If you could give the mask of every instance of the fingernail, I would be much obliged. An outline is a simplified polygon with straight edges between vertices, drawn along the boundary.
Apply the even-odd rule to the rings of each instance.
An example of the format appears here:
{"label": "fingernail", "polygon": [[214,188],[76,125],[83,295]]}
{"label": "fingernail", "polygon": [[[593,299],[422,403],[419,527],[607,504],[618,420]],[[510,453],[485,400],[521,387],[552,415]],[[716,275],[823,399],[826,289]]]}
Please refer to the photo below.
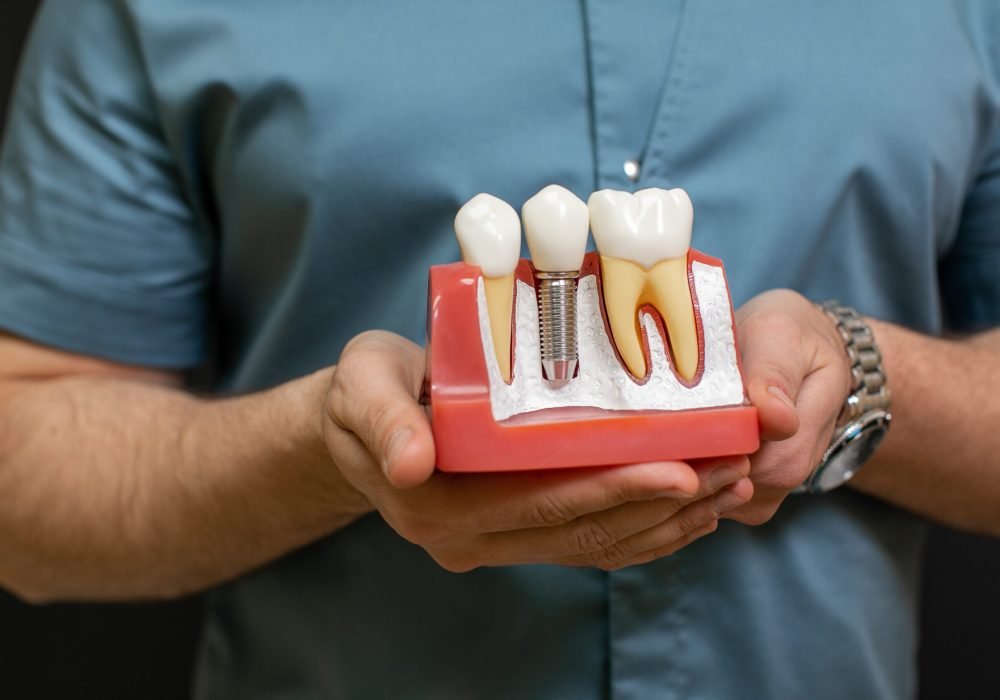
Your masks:
{"label": "fingernail", "polygon": [[795,405],[791,398],[788,396],[782,388],[776,385],[772,385],[767,388],[767,393],[776,398],[790,408],[795,409]]}
{"label": "fingernail", "polygon": [[411,428],[401,428],[392,435],[387,443],[385,457],[382,462],[382,468],[388,478],[392,467],[407,445],[413,434]]}
{"label": "fingernail", "polygon": [[731,489],[727,489],[716,496],[714,500],[714,509],[716,513],[721,514],[734,509],[744,504],[744,498]]}
{"label": "fingernail", "polygon": [[710,473],[707,480],[707,484],[710,492],[714,493],[726,486],[734,483],[743,478],[743,474],[728,466],[720,466]]}

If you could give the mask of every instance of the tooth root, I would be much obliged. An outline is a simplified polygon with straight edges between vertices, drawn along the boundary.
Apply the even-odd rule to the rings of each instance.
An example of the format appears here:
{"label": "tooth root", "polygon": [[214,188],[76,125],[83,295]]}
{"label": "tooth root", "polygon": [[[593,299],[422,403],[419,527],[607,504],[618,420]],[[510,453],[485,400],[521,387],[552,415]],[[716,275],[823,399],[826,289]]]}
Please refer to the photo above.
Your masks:
{"label": "tooth root", "polygon": [[515,275],[512,273],[501,277],[483,277],[486,301],[494,348],[501,375],[506,383],[510,383],[512,378],[511,355],[512,311]]}
{"label": "tooth root", "polygon": [[647,369],[638,317],[639,307],[651,303],[663,317],[667,330],[669,347],[677,373],[686,380],[694,379],[700,358],[696,324],[689,284],[686,256],[661,261],[648,270],[633,262],[602,255],[601,260],[605,306],[613,340],[629,372],[639,381],[646,376]]}
{"label": "tooth root", "polygon": [[646,286],[646,271],[636,263],[606,256],[601,256],[604,300],[612,338],[627,369],[635,377],[640,380],[646,376],[646,366],[637,314],[640,298]]}
{"label": "tooth root", "polygon": [[690,290],[686,257],[679,257],[659,262],[648,271],[647,278],[653,298],[653,303],[664,319],[668,333],[670,346],[676,370],[680,376],[687,380],[693,379],[697,370],[699,358],[699,347],[693,305]]}

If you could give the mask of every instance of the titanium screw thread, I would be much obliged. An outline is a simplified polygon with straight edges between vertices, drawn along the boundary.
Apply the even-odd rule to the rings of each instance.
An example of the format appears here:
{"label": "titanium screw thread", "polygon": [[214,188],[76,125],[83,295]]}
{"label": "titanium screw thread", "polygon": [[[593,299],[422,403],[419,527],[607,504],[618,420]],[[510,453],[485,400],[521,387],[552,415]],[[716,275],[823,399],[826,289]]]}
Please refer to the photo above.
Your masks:
{"label": "titanium screw thread", "polygon": [[537,298],[539,317],[542,365],[545,378],[551,383],[561,386],[573,378],[578,362],[576,297],[578,272],[537,272],[539,283]]}

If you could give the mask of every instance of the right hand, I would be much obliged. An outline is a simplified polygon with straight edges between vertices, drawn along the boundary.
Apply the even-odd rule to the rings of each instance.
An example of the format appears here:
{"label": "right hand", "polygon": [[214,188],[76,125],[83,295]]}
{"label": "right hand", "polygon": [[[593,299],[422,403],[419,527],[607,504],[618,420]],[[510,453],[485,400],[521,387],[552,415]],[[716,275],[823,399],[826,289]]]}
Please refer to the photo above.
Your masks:
{"label": "right hand", "polygon": [[609,467],[500,474],[451,474],[435,472],[435,449],[429,421],[418,399],[424,379],[424,352],[419,346],[391,333],[375,331],[356,336],[346,347],[336,369],[326,400],[323,431],[327,448],[344,477],[364,495],[398,534],[425,549],[443,568],[457,573],[481,566],[545,563],[615,569],[664,557],[716,529],[720,515],[747,502],[752,497],[748,458],[738,457],[699,464],[697,469],[684,462],[663,462]]}

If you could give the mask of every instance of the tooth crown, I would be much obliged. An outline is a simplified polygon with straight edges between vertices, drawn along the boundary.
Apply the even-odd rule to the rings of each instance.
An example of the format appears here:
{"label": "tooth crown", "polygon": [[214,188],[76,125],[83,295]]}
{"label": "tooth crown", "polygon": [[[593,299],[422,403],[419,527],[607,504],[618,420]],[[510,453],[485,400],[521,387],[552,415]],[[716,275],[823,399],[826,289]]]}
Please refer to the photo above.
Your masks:
{"label": "tooth crown", "polygon": [[649,269],[660,261],[685,255],[690,245],[693,216],[693,207],[686,192],[679,188],[668,190],[649,188],[634,194],[607,189],[592,193],[588,203],[591,224],[596,244],[602,255],[635,262]]}
{"label": "tooth crown", "polygon": [[517,213],[508,203],[492,195],[481,193],[469,200],[459,211],[455,218],[454,227],[465,262],[479,266],[486,277],[503,277],[513,273],[519,260],[521,245],[521,228]]}
{"label": "tooth crown", "polygon": [[567,189],[557,185],[548,185],[523,205],[522,214],[526,238],[533,264],[537,270],[549,272],[578,271],[582,265],[587,243],[589,224],[589,213],[587,205]]}

